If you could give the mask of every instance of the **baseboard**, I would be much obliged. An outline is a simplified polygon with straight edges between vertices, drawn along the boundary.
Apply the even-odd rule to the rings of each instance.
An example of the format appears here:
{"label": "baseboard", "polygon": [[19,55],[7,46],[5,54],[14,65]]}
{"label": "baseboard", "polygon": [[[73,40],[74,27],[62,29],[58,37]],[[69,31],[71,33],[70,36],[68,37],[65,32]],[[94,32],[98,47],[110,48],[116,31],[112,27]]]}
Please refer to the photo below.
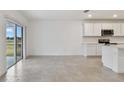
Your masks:
{"label": "baseboard", "polygon": [[30,50],[29,54],[27,55],[37,55],[35,56],[42,55],[40,56],[44,55],[48,56],[49,55],[57,56],[56,55],[58,56],[59,55],[65,55],[63,56],[68,55],[83,55],[82,51],[78,49],[76,50],[77,49],[73,50],[69,49],[71,50]]}

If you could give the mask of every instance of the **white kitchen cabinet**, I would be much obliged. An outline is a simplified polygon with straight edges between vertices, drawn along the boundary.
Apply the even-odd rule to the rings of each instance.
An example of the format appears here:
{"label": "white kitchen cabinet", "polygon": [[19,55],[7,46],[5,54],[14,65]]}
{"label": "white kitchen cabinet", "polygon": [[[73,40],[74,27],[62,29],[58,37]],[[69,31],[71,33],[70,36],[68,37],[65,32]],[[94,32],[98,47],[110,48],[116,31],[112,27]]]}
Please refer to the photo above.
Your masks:
{"label": "white kitchen cabinet", "polygon": [[101,56],[101,46],[98,44],[83,44],[83,55],[86,56]]}
{"label": "white kitchen cabinet", "polygon": [[95,47],[97,47],[97,56],[101,56],[102,54],[102,45],[99,44]]}
{"label": "white kitchen cabinet", "polygon": [[100,23],[94,23],[93,36],[101,36],[101,34],[102,24]]}
{"label": "white kitchen cabinet", "polygon": [[91,56],[95,56],[96,54],[97,49],[96,45],[88,45],[87,48],[87,55]]}
{"label": "white kitchen cabinet", "polygon": [[84,26],[84,36],[101,36],[101,30],[104,29],[112,29],[114,32],[114,36],[124,36],[124,23],[85,23]]}
{"label": "white kitchen cabinet", "polygon": [[85,23],[84,26],[84,36],[93,36],[93,23]]}
{"label": "white kitchen cabinet", "polygon": [[84,26],[84,36],[101,36],[101,24],[99,23],[85,23]]}
{"label": "white kitchen cabinet", "polygon": [[112,27],[114,31],[114,36],[121,36],[121,24],[119,23],[114,23],[113,22]]}
{"label": "white kitchen cabinet", "polygon": [[102,29],[114,29],[112,27],[112,23],[102,23]]}
{"label": "white kitchen cabinet", "polygon": [[116,72],[117,73],[124,73],[124,60],[123,62],[124,58],[124,49],[123,45],[120,45],[116,46],[103,46],[102,49],[102,61],[104,66],[109,68],[113,70],[112,71]]}
{"label": "white kitchen cabinet", "polygon": [[121,36],[124,36],[124,23],[122,23],[121,26]]}
{"label": "white kitchen cabinet", "polygon": [[84,44],[83,47],[84,52],[83,50],[84,53],[84,56],[96,56],[96,45],[94,44]]}
{"label": "white kitchen cabinet", "polygon": [[112,68],[113,58],[113,48],[109,46],[103,46],[102,49],[102,59],[103,65],[109,68]]}

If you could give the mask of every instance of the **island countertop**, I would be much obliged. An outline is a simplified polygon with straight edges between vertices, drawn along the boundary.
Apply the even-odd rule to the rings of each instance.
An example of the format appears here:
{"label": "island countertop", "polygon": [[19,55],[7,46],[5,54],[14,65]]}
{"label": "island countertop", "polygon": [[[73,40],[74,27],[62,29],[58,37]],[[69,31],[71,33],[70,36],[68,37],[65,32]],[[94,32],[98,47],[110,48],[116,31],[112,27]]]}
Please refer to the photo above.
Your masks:
{"label": "island countertop", "polygon": [[104,66],[107,67],[111,69],[115,72],[120,73],[124,73],[124,45],[106,45],[102,46],[102,61]]}
{"label": "island countertop", "polygon": [[124,45],[103,45],[103,47],[107,47],[118,48],[124,48]]}

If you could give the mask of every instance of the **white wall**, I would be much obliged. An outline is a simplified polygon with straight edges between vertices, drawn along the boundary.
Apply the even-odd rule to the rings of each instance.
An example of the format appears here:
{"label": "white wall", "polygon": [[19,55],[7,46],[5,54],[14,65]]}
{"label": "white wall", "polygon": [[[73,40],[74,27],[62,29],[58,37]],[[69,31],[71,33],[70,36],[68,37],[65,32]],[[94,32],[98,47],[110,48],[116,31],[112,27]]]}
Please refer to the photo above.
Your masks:
{"label": "white wall", "polygon": [[80,21],[57,21],[53,20],[49,21],[39,21],[35,20],[37,21],[31,21],[29,27],[30,29],[28,33],[28,55],[80,55],[82,54],[81,47],[82,39],[81,35],[82,31],[82,22]]}
{"label": "white wall", "polygon": [[6,36],[5,38],[6,34],[5,36],[4,25],[4,19],[2,15],[0,15],[0,76],[4,74],[6,71],[6,62],[5,58],[6,54],[5,55],[6,51],[6,46],[5,48],[6,44],[5,41],[6,43]]}
{"label": "white wall", "polygon": [[6,18],[8,18],[12,20],[17,23],[22,24],[20,25],[26,26],[28,22],[23,16],[24,15],[20,15],[22,14],[16,11],[2,11],[1,9],[0,14],[0,77],[2,75],[7,71],[6,66],[6,53],[5,55],[6,51],[6,39],[5,24]]}

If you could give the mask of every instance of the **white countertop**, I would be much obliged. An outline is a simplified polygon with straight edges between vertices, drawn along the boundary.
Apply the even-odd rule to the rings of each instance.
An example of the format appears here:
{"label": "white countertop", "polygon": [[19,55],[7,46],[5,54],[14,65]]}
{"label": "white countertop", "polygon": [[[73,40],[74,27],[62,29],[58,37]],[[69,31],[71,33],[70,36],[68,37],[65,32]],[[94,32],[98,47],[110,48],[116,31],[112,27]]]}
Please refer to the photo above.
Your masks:
{"label": "white countertop", "polygon": [[100,44],[97,42],[84,42],[81,44]]}
{"label": "white countertop", "polygon": [[[103,43],[93,42],[82,42],[82,44],[101,44]],[[116,43],[120,45],[120,44],[124,44],[123,42],[110,42],[112,43]]]}
{"label": "white countertop", "polygon": [[124,45],[105,45],[103,46],[102,47],[102,59],[103,65],[111,69],[115,72],[120,73],[124,73]]}
{"label": "white countertop", "polygon": [[124,45],[117,45],[113,47],[117,48],[123,48],[124,50]]}
{"label": "white countertop", "polygon": [[124,45],[105,45],[102,47],[106,46],[104,47],[108,47],[119,48],[124,48]]}

